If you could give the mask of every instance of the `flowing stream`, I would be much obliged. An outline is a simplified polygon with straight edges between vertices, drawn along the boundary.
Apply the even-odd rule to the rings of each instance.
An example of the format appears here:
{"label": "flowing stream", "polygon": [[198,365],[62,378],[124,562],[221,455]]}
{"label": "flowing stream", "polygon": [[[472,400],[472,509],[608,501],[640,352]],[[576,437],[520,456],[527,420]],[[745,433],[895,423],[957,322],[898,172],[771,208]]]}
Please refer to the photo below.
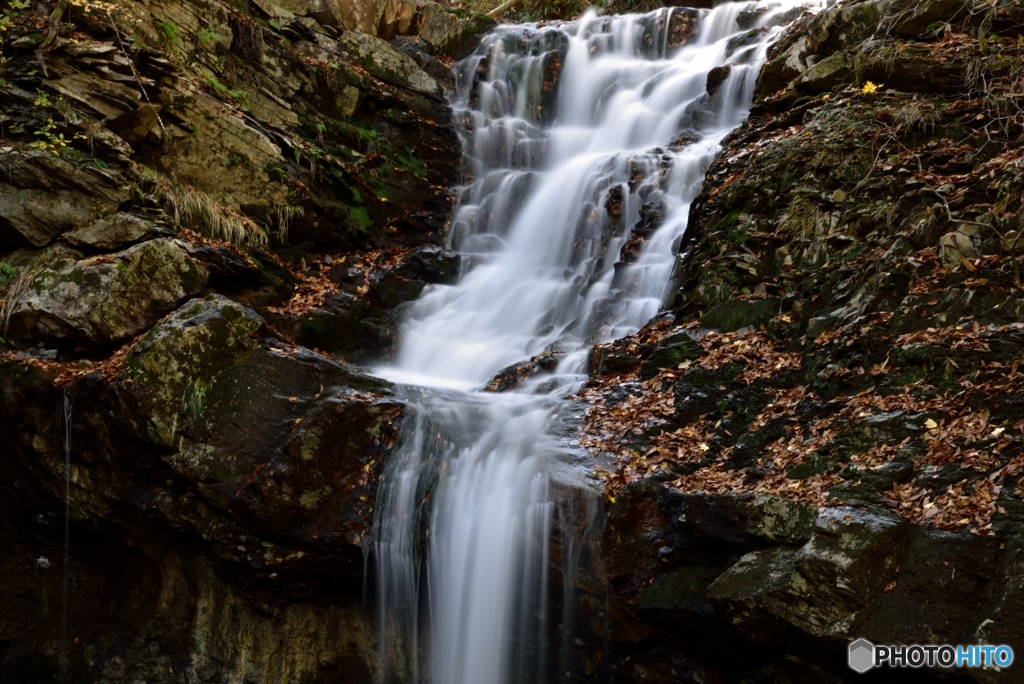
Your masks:
{"label": "flowing stream", "polygon": [[[723,137],[746,117],[757,73],[786,13],[807,3],[785,0],[769,3],[728,3],[711,10],[666,9],[645,15],[602,17],[589,13],[576,22],[545,26],[501,26],[458,69],[458,94],[453,106],[463,124],[467,178],[451,221],[450,246],[463,255],[463,273],[457,285],[429,287],[408,312],[400,331],[395,363],[377,372],[403,386],[410,408],[398,447],[381,483],[376,512],[374,557],[381,628],[381,680],[457,684],[513,684],[573,679],[573,584],[601,493],[587,476],[587,460],[566,435],[567,395],[583,384],[588,346],[635,332],[661,309],[686,229],[688,210]],[[562,352],[555,371],[503,394],[480,391],[499,370],[547,351]]]}

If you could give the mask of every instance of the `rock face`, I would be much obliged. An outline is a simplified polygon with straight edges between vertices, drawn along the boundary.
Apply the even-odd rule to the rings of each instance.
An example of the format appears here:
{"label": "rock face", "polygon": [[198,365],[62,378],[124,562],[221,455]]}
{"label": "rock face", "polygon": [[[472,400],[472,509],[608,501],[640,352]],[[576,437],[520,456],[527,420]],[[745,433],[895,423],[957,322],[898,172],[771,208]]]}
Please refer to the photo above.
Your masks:
{"label": "rock face", "polygon": [[[606,474],[611,502],[602,547],[609,599],[604,622],[592,620],[593,631],[613,643],[611,662],[624,681],[843,682],[860,678],[846,667],[846,646],[859,636],[883,644],[1000,642],[1024,649],[1024,630],[1011,625],[1021,579],[1024,419],[1014,367],[1024,345],[1018,247],[1005,239],[1017,233],[1023,177],[1015,165],[1024,118],[1014,106],[993,138],[995,116],[1020,75],[1010,70],[1024,26],[1007,7],[976,15],[967,3],[868,2],[847,3],[799,19],[775,44],[759,79],[751,118],[729,137],[690,213],[691,247],[681,258],[673,310],[635,336],[593,348],[589,368],[596,377],[582,395],[591,405],[581,439],[618,464]],[[965,681],[1014,682],[1020,677],[1011,671],[964,671]],[[905,681],[904,672],[873,672],[878,681]],[[1001,26],[1001,35],[976,37],[981,26]],[[920,681],[941,681],[945,673],[920,671]],[[581,647],[580,658],[599,658],[596,651]]]}
{"label": "rock face", "polygon": [[[362,630],[359,605],[364,544],[375,492],[375,477],[394,440],[402,408],[385,385],[307,351],[266,338],[265,324],[255,313],[217,294],[188,303],[155,327],[121,360],[84,376],[61,395],[45,372],[7,362],[0,369],[6,478],[2,505],[5,554],[4,638],[9,645],[3,671],[14,677],[42,656],[59,660],[61,574],[63,490],[65,458],[71,458],[70,487],[72,582],[68,590],[68,631],[76,640],[67,653],[71,672],[93,672],[108,681],[303,680],[338,671],[339,681],[370,681],[375,666],[371,638]],[[62,437],[53,440],[54,418],[60,406],[68,418],[58,422]]]}
{"label": "rock face", "polygon": [[[405,410],[387,385],[291,341],[289,322],[320,308],[320,284],[341,296],[344,287],[312,279],[309,266],[394,252],[396,293],[379,284],[381,306],[370,308],[367,290],[355,294],[365,306],[351,322],[357,327],[431,284],[449,282],[458,272],[458,258],[440,249],[462,153],[439,82],[451,77],[439,59],[415,61],[375,35],[382,6],[345,14],[344,3],[290,0],[231,3],[186,0],[151,4],[116,2],[101,12],[74,3],[61,9],[60,31],[48,32],[50,5],[5,10],[0,81],[0,429],[4,481],[0,486],[0,680],[128,682],[376,682],[375,636],[362,609],[364,560],[377,483]],[[449,47],[471,38],[472,14],[458,20],[465,33],[432,29],[430,51],[447,60]],[[383,337],[361,336],[349,349],[380,358]],[[69,580],[64,584],[64,505],[70,512]]]}
{"label": "rock face", "polygon": [[81,169],[71,162],[57,157],[45,151],[20,151],[8,147],[0,149],[0,162],[5,172],[0,180],[0,243],[41,247],[62,233],[91,221],[101,212],[112,211],[129,198],[129,191],[123,179],[114,174],[92,168]]}

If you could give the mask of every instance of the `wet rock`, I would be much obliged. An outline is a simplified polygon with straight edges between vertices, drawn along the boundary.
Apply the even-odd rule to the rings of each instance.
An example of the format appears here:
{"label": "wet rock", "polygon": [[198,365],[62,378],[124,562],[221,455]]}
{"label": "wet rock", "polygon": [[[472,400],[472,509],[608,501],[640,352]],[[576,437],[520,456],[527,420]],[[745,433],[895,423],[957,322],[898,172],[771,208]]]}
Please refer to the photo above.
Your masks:
{"label": "wet rock", "polygon": [[755,101],[773,94],[785,87],[808,68],[807,59],[809,55],[806,36],[801,36],[796,40],[784,51],[770,58],[768,62],[763,66],[755,88]]}
{"label": "wet rock", "polygon": [[713,97],[718,90],[728,77],[731,71],[731,65],[725,65],[711,69],[708,73],[706,85],[706,90],[709,95]]}
{"label": "wet rock", "polygon": [[539,375],[553,373],[562,357],[563,353],[551,351],[540,354],[527,361],[512,365],[498,372],[495,376],[485,387],[485,391],[492,392],[501,392],[508,391],[517,387],[524,382]]}
{"label": "wet rock", "polygon": [[371,278],[367,298],[373,306],[383,309],[390,310],[403,303],[416,300],[427,285],[424,281],[402,277],[394,270],[375,273]]}
{"label": "wet rock", "polygon": [[694,34],[697,28],[700,13],[695,8],[696,4],[688,3],[687,7],[673,7],[668,16],[667,23],[667,45],[671,50],[684,46]]}
{"label": "wet rock", "polygon": [[785,12],[776,13],[768,19],[765,23],[761,24],[762,16],[772,10],[777,10],[780,5],[770,3],[741,11],[737,16],[737,25],[744,30],[752,28],[758,24],[765,27],[783,26],[790,23],[806,11],[806,7],[795,7]]}
{"label": "wet rock", "polygon": [[10,320],[10,338],[22,344],[40,341],[50,341],[65,346],[109,344],[129,337],[146,329],[188,297],[200,292],[206,284],[208,275],[175,240],[159,239],[143,243],[110,257],[94,257],[78,261],[59,261],[35,275],[27,291],[19,298]]}
{"label": "wet rock", "polygon": [[152,226],[142,219],[131,214],[117,213],[112,216],[101,219],[87,226],[67,234],[62,238],[73,247],[102,251],[111,251],[123,248],[144,238],[151,234],[153,230]]}
{"label": "wet rock", "polygon": [[848,508],[827,508],[820,512],[809,541],[799,550],[783,547],[748,554],[709,586],[708,595],[713,605],[729,617],[733,625],[764,645],[777,645],[786,633],[845,639],[850,635],[856,614],[881,597],[887,584],[893,579],[904,539],[905,525],[899,520]]}
{"label": "wet rock", "polygon": [[[381,359],[387,351],[391,331],[389,312],[372,308],[366,298],[347,292],[329,298],[317,311],[295,322],[295,339],[302,345],[339,354],[352,361],[360,362]],[[284,321],[284,328],[289,329],[290,325]],[[275,321],[275,326],[283,323]]]}
{"label": "wet rock", "polygon": [[43,246],[59,235],[89,224],[101,213],[110,213],[129,198],[128,187],[115,174],[93,168],[82,168],[47,151],[22,152],[9,148],[0,148],[0,242],[15,245]]}
{"label": "wet rock", "polygon": [[811,537],[818,514],[815,508],[807,504],[773,496],[760,496],[753,502],[745,530],[752,535],[772,541],[786,543],[803,543]]}
{"label": "wet rock", "polygon": [[415,249],[403,258],[394,271],[398,275],[404,278],[419,280],[429,284],[451,284],[458,279],[462,259],[458,253],[435,246],[429,245]]}
{"label": "wet rock", "polygon": [[625,373],[636,369],[641,364],[641,359],[634,353],[612,344],[593,346],[589,352],[587,366],[587,373],[592,376],[597,376],[615,373]]}
{"label": "wet rock", "polygon": [[644,357],[640,370],[640,376],[645,379],[655,376],[660,370],[677,368],[687,361],[691,361],[703,356],[704,352],[697,340],[685,333],[680,333],[666,336],[660,340],[654,350]]}

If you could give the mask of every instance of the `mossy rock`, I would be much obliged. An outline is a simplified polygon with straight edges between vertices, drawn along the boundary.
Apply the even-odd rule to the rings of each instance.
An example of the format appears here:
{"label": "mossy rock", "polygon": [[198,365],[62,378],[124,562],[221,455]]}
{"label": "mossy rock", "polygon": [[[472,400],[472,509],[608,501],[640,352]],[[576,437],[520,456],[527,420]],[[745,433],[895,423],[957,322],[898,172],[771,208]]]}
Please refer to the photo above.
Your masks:
{"label": "mossy rock", "polygon": [[20,343],[52,343],[64,346],[100,346],[126,339],[146,329],[186,299],[204,289],[208,276],[207,271],[191,258],[176,240],[160,239],[143,243],[111,257],[98,257],[76,261],[67,260],[59,261],[35,275],[29,288],[20,298],[11,318],[10,339]]}
{"label": "mossy rock", "polygon": [[738,299],[728,300],[714,307],[703,315],[701,322],[703,327],[726,332],[738,331],[744,328],[758,328],[762,325],[766,324],[779,312],[779,300],[773,299],[742,300]]}
{"label": "mossy rock", "polygon": [[171,445],[180,414],[187,410],[190,399],[195,401],[197,391],[204,395],[214,383],[218,374],[233,365],[240,356],[258,346],[254,334],[263,327],[265,321],[252,311],[220,295],[212,295],[202,300],[190,302],[153,328],[135,347],[124,360],[123,366],[132,382],[131,386],[148,418],[147,434],[157,444]]}
{"label": "mossy rock", "polygon": [[772,541],[787,543],[806,542],[811,536],[817,516],[817,510],[808,504],[775,496],[760,496],[753,502],[747,524],[747,532],[755,536]]}
{"label": "mossy rock", "polygon": [[695,360],[704,355],[704,350],[696,340],[683,332],[665,337],[658,344],[655,349],[644,361],[641,366],[640,373],[641,377],[647,379],[656,375],[661,369],[670,368],[676,368],[682,363],[688,360]]}

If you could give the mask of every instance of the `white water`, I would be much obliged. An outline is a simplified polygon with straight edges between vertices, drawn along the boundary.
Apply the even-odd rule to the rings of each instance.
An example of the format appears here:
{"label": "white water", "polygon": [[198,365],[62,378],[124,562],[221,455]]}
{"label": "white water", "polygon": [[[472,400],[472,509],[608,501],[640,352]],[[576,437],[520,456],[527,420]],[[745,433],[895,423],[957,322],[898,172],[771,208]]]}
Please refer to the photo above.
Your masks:
{"label": "white water", "polygon": [[[455,108],[466,123],[466,156],[471,175],[451,222],[450,245],[464,255],[463,275],[457,285],[428,287],[401,327],[396,362],[379,373],[408,387],[410,415],[378,496],[374,554],[377,566],[381,617],[382,681],[403,680],[441,684],[504,684],[547,681],[571,667],[568,649],[550,646],[571,632],[572,583],[587,518],[585,486],[565,440],[558,436],[565,394],[581,384],[588,345],[635,332],[660,310],[690,207],[723,137],[745,118],[756,76],[776,29],[765,29],[738,41],[737,15],[758,3],[730,3],[702,13],[697,33],[680,49],[668,49],[667,26],[674,10],[607,18],[589,13],[578,22],[548,27],[499,27],[477,54],[460,65],[460,86]],[[530,382],[515,392],[495,395],[478,391],[498,370],[552,348],[566,352],[553,379]],[[663,218],[632,264],[616,263],[632,229],[653,212]],[[564,61],[555,99],[545,101],[542,85],[552,57]],[[726,63],[734,66],[714,97],[706,95],[708,71]],[[565,574],[566,591],[557,602],[548,592],[551,567]],[[621,221],[615,222],[606,208],[611,193],[621,196]],[[807,1],[783,0],[758,20]],[[689,144],[672,144],[685,132]]]}

